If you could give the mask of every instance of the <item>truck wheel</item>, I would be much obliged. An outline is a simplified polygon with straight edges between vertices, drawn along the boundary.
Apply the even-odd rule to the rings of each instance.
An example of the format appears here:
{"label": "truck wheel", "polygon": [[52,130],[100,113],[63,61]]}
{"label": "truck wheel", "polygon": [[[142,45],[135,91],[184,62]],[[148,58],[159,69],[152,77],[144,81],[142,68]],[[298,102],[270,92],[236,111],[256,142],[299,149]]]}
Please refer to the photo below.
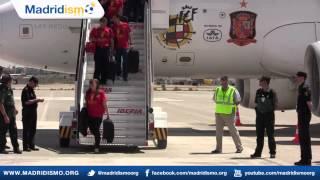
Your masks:
{"label": "truck wheel", "polygon": [[65,148],[69,147],[70,143],[70,139],[60,138],[60,147]]}
{"label": "truck wheel", "polygon": [[157,140],[157,148],[160,149],[166,149],[167,145],[167,140]]}
{"label": "truck wheel", "polygon": [[154,141],[157,148],[160,149],[166,149],[167,145],[168,132],[166,128],[155,128],[155,137]]}

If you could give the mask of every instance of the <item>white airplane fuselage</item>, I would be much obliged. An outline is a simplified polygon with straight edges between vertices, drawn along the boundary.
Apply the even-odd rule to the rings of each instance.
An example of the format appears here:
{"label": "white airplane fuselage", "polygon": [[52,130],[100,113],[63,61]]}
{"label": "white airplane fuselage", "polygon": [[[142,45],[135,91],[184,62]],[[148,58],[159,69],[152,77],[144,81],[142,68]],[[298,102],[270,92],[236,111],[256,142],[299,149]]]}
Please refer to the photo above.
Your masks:
{"label": "white airplane fuselage", "polygon": [[[162,37],[157,31],[153,36],[153,60],[155,63],[156,74],[170,76],[186,76],[190,75],[196,77],[218,77],[225,74],[240,78],[260,75],[264,73],[281,76],[291,76],[298,70],[304,70],[304,57],[307,45],[320,40],[320,0],[267,0],[263,1],[259,0],[246,0],[246,1],[234,0],[170,0],[170,14],[174,17],[182,11],[184,14],[190,11],[186,19],[191,21],[179,23],[191,28],[193,33],[188,36],[189,40],[178,40],[176,44],[165,41],[171,38]],[[175,28],[175,24],[180,24],[173,21],[168,32],[178,31],[179,32],[183,31],[181,25]],[[185,62],[180,62],[178,58],[187,56],[193,61]],[[171,42],[176,42],[173,37]]]}
{"label": "white airplane fuselage", "polygon": [[[155,30],[152,33],[152,59],[154,63],[156,76],[218,77],[222,74],[227,74],[238,77],[251,77],[266,73],[283,76],[291,76],[295,71],[304,69],[304,55],[307,45],[317,41],[320,37],[320,0],[270,0],[266,1],[256,0],[171,0],[169,13],[173,17],[181,13],[186,16],[177,21],[175,27],[171,25],[168,32]],[[75,73],[79,44],[81,20],[21,20],[13,9],[12,11],[2,12],[0,18],[0,58],[9,62],[38,68],[70,73]],[[176,39],[168,36],[176,35]],[[174,31],[181,32],[176,34],[172,33]],[[24,30],[30,33],[25,35]]]}

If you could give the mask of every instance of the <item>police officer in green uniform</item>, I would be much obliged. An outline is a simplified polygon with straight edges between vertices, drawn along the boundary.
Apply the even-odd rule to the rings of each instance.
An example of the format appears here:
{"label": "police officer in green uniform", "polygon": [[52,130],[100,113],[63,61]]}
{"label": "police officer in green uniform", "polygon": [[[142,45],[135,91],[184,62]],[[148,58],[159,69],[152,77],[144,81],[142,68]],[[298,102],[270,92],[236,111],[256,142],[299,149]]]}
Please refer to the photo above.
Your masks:
{"label": "police officer in green uniform", "polygon": [[264,137],[265,131],[267,132],[270,157],[271,158],[275,158],[276,154],[276,144],[274,136],[275,122],[275,114],[274,112],[277,106],[278,102],[277,96],[274,90],[269,87],[270,82],[271,78],[270,77],[262,76],[259,82],[261,87],[256,91],[256,95],[255,100],[256,106],[255,111],[256,109],[256,125],[257,145],[254,154],[251,155],[251,158],[260,158],[261,156],[264,144]]}
{"label": "police officer in green uniform", "polygon": [[[1,80],[4,69],[1,65],[0,67],[0,78]],[[10,149],[10,147],[6,145],[5,145],[5,150],[6,149]],[[7,142],[5,139],[5,144],[7,143]],[[1,86],[1,82],[0,80],[0,84]]]}
{"label": "police officer in green uniform", "polygon": [[17,132],[16,119],[16,115],[18,112],[15,107],[13,92],[11,88],[12,80],[11,76],[9,75],[3,75],[1,79],[2,83],[0,86],[0,153],[6,154],[8,153],[5,149],[6,136],[6,132],[9,130],[11,142],[13,147],[14,153],[18,154],[22,153],[19,148]]}
{"label": "police officer in green uniform", "polygon": [[311,139],[309,130],[310,126],[312,105],[311,98],[311,91],[309,87],[307,86],[305,82],[307,78],[307,74],[304,72],[298,72],[296,75],[296,81],[299,86],[297,103],[298,125],[299,136],[300,144],[301,156],[301,160],[295,163],[295,165],[299,165],[310,166],[311,164],[312,157],[311,144]]}

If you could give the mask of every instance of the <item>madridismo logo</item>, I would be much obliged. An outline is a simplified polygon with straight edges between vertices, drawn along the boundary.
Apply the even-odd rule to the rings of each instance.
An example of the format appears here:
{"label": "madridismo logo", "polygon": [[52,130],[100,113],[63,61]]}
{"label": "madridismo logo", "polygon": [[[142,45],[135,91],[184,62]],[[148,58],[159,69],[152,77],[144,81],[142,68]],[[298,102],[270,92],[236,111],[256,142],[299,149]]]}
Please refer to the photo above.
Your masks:
{"label": "madridismo logo", "polygon": [[100,18],[104,15],[104,11],[98,0],[45,0],[47,1],[39,0],[11,0],[20,18],[25,19],[96,19]]}

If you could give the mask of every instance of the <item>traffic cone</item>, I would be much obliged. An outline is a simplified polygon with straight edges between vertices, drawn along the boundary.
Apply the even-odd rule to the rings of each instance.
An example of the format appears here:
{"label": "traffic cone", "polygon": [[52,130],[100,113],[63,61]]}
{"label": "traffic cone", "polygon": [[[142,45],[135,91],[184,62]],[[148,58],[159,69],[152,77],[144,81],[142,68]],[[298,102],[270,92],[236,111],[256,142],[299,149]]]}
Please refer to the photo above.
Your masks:
{"label": "traffic cone", "polygon": [[293,141],[295,145],[296,144],[299,144],[299,131],[298,126],[297,124],[296,128]]}
{"label": "traffic cone", "polygon": [[239,109],[237,106],[236,112],[235,121],[235,125],[237,126],[241,126],[242,125],[240,120],[240,116]]}

